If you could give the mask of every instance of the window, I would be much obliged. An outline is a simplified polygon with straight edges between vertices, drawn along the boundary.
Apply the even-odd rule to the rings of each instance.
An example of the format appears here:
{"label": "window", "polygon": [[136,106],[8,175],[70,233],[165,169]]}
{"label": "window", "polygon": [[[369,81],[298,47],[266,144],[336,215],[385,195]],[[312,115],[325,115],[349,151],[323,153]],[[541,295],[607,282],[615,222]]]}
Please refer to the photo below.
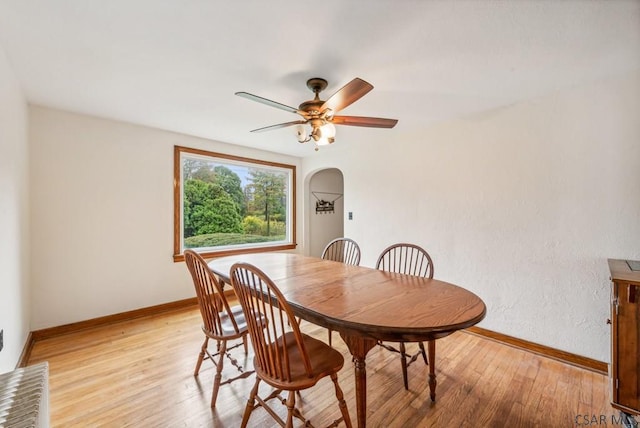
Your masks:
{"label": "window", "polygon": [[174,261],[184,261],[183,250],[187,248],[194,249],[204,256],[216,256],[263,251],[274,251],[295,248],[295,195],[295,166],[263,161],[175,146],[174,151]]}

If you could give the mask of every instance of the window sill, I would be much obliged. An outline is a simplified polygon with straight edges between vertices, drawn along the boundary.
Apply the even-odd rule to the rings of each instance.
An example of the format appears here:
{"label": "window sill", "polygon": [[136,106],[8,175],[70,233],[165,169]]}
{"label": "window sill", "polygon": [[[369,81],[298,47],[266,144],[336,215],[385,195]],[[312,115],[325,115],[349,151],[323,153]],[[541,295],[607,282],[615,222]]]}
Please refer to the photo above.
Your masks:
{"label": "window sill", "polygon": [[[276,246],[260,247],[226,250],[214,251],[198,252],[202,257],[206,259],[228,256],[230,255],[243,254],[266,252],[289,250],[297,248],[297,244],[294,243],[290,244],[285,244]],[[184,262],[184,254],[180,253],[181,254],[174,254],[173,257],[174,262]]]}

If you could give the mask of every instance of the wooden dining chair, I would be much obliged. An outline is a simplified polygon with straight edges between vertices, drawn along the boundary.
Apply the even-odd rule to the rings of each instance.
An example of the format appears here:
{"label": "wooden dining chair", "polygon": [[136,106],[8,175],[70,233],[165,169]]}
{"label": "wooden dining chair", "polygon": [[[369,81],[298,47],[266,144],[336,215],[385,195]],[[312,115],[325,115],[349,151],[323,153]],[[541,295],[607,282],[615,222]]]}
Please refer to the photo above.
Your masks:
{"label": "wooden dining chair", "polygon": [[[361,256],[360,252],[360,248],[354,240],[347,238],[336,238],[327,244],[324,249],[321,256],[322,259],[336,261],[351,265],[359,266]],[[329,345],[332,345],[332,330],[328,329],[328,341]]]}
{"label": "wooden dining chair", "polygon": [[322,259],[336,261],[351,265],[359,265],[361,256],[359,246],[354,240],[347,238],[336,238],[327,244],[322,253],[321,257]]}
{"label": "wooden dining chair", "polygon": [[[433,278],[433,263],[431,258],[427,251],[415,244],[403,243],[397,243],[386,248],[380,255],[376,264],[376,268],[385,271],[429,278]],[[405,342],[399,342],[399,349],[398,349],[379,340],[378,344],[388,350],[400,354],[404,386],[408,391],[408,380],[407,369],[409,365],[416,361],[421,354],[426,365],[430,363],[426,355],[423,342],[418,343],[419,350],[412,355],[406,352]],[[433,340],[427,342],[431,359],[431,364],[434,364],[435,354],[435,341]]]}
{"label": "wooden dining chair", "polygon": [[[251,391],[243,416],[241,427],[246,427],[252,411],[261,405],[275,420],[280,426],[293,427],[293,416],[303,421],[306,426],[312,426],[295,406],[296,392],[312,387],[322,378],[329,376],[333,382],[337,399],[342,416],[329,426],[336,426],[343,420],[348,428],[352,426],[342,391],[338,383],[338,372],[343,367],[344,359],[341,353],[323,342],[301,332],[290,306],[280,291],[270,278],[257,267],[244,263],[235,263],[231,269],[231,283],[247,318],[250,337],[255,354],[254,365],[256,372],[256,382]],[[267,403],[273,397],[286,404],[287,410],[287,421],[283,421]],[[264,399],[257,394],[261,380],[273,387],[274,391]],[[279,395],[283,391],[287,391],[288,395],[286,401]]]}
{"label": "wooden dining chair", "polygon": [[[247,342],[248,329],[246,320],[241,306],[230,307],[224,295],[221,284],[216,277],[209,269],[207,263],[199,254],[192,250],[185,250],[184,254],[186,263],[193,280],[203,322],[202,327],[205,336],[195,368],[194,376],[198,376],[203,361],[207,359],[212,361],[216,368],[211,401],[211,408],[215,407],[218,393],[220,386],[251,375],[254,371],[246,371],[229,352],[243,344],[246,356],[248,351]],[[222,373],[225,355],[231,363],[240,373],[236,376],[222,381]],[[216,351],[212,353],[209,349],[209,339],[216,340]],[[241,342],[228,346],[227,342],[241,338]]]}

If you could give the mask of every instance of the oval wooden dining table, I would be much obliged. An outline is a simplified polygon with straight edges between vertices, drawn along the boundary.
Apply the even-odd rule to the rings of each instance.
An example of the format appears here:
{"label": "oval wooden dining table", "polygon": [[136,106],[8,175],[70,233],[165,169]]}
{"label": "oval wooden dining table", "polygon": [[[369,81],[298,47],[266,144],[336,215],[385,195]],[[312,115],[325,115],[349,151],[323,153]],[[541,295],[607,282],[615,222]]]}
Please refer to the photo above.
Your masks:
{"label": "oval wooden dining table", "polygon": [[358,427],[366,427],[366,354],[380,341],[405,342],[431,341],[429,348],[429,384],[431,399],[435,401],[436,380],[435,367],[435,340],[476,324],[485,317],[486,307],[483,301],[475,294],[461,287],[438,280],[386,272],[371,268],[350,265],[297,254],[270,252],[227,256],[211,260],[208,264],[211,271],[229,285],[230,267],[237,262],[250,263],[260,268],[270,277],[281,291],[297,316],[310,322],[339,332],[353,357],[355,377],[356,405]]}

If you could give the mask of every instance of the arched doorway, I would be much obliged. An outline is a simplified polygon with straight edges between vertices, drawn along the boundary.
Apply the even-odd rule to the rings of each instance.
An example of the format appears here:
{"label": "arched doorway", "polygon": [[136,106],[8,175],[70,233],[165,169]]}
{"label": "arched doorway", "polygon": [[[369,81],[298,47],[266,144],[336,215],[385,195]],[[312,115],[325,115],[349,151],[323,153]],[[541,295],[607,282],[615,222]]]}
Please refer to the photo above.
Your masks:
{"label": "arched doorway", "polygon": [[308,231],[308,255],[319,257],[327,243],[333,239],[344,235],[344,182],[342,172],[336,168],[329,168],[315,172],[308,181],[308,188],[307,209],[308,215],[307,219]]}

